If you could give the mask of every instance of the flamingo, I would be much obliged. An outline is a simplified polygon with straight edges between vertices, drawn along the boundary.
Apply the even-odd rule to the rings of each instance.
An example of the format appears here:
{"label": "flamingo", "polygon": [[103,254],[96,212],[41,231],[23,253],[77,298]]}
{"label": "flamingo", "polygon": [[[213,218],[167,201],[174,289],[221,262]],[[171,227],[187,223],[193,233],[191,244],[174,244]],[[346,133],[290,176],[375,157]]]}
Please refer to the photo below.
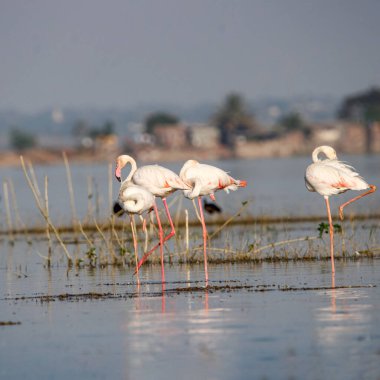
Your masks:
{"label": "flamingo", "polygon": [[[128,213],[130,217],[130,221],[134,247],[136,267],[138,282],[139,284],[138,269],[138,252],[134,216],[136,214],[141,215],[146,212],[151,212],[154,208],[155,200],[153,194],[143,187],[134,184],[130,181],[126,182],[123,182],[120,189],[117,202],[114,207],[114,211],[118,212],[118,207],[123,211]],[[145,227],[145,218],[143,224],[143,230]]]}
{"label": "flamingo", "polygon": [[[329,201],[329,196],[343,193],[349,190],[363,190],[370,189],[370,190],[351,199],[343,204],[339,208],[339,215],[341,220],[344,220],[343,210],[347,205],[359,199],[376,191],[376,186],[368,184],[355,170],[352,166],[338,160],[336,152],[331,146],[320,146],[313,150],[312,157],[313,163],[307,167],[305,175],[305,184],[307,189],[312,192],[316,192],[323,196],[325,200],[327,211],[329,224],[330,244],[330,253],[331,257],[332,273],[335,273],[334,258],[334,232]],[[327,158],[322,160],[318,158],[320,153],[324,154]]]}
{"label": "flamingo", "polygon": [[187,189],[190,187],[184,183],[176,173],[164,167],[157,165],[146,165],[138,168],[135,159],[128,155],[120,155],[116,160],[116,164],[115,175],[118,181],[121,182],[121,171],[128,163],[132,166],[129,174],[123,183],[129,184],[130,182],[134,184],[142,187],[149,191],[153,196],[161,198],[171,227],[171,231],[165,238],[163,235],[163,230],[156,203],[155,200],[153,206],[157,220],[159,232],[159,243],[143,256],[139,263],[137,270],[140,268],[146,257],[148,257],[159,245],[160,247],[162,281],[165,281],[163,253],[163,243],[175,235],[175,228],[167,204],[166,197],[175,191],[180,189],[181,190]]}
{"label": "flamingo", "polygon": [[203,237],[204,264],[205,278],[206,285],[208,285],[207,249],[206,245],[207,241],[207,231],[204,216],[201,197],[208,194],[212,200],[215,201],[215,197],[214,193],[219,190],[223,190],[227,192],[236,190],[240,187],[246,187],[247,182],[243,180],[237,180],[231,177],[228,173],[217,167],[205,164],[202,164],[195,160],[187,160],[180,171],[180,178],[192,188],[184,191],[183,190],[185,197],[192,200],[197,197],[202,227]]}

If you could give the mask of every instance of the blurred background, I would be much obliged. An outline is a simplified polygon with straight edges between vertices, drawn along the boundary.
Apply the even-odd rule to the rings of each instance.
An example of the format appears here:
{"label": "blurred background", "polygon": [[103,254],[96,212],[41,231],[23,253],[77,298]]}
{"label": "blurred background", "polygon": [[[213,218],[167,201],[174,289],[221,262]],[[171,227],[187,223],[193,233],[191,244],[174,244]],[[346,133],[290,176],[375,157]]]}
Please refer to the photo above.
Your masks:
{"label": "blurred background", "polygon": [[27,1],[0,0],[0,165],[19,165],[19,152],[39,163],[61,161],[63,148],[73,161],[111,161],[120,152],[133,154],[140,161],[179,161],[192,157],[204,160],[287,156],[308,154],[316,145],[329,144],[344,153],[380,153],[380,25],[378,21],[380,2],[376,0],[335,0],[331,1],[269,0],[226,1],[206,0],[179,1],[73,0],[60,1],[42,0]]}

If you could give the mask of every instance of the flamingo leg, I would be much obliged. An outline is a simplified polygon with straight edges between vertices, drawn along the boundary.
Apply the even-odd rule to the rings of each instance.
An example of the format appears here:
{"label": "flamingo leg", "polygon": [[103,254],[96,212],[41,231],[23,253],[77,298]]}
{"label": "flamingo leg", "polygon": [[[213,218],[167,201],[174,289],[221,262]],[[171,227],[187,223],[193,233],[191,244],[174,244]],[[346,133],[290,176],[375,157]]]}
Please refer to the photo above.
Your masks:
{"label": "flamingo leg", "polygon": [[138,270],[138,251],[137,242],[135,224],[134,217],[131,213],[130,215],[130,221],[131,229],[133,240],[134,249],[135,257],[136,270],[137,276],[137,283],[139,286],[140,282]]}
{"label": "flamingo leg", "polygon": [[334,231],[331,214],[330,206],[329,202],[329,198],[326,196],[325,195],[325,199],[328,217],[329,223],[330,244],[330,249],[331,261],[332,271],[333,275],[335,273],[334,256]]}
{"label": "flamingo leg", "polygon": [[[164,284],[165,280],[164,266],[163,247],[164,238],[163,235],[163,231],[159,214],[157,207],[156,202],[154,202],[154,210],[156,215],[159,231],[159,244],[160,248],[161,266],[161,273],[162,281]],[[137,267],[137,271],[138,269],[141,265]],[[141,262],[142,258],[140,261]]]}
{"label": "flamingo leg", "polygon": [[171,231],[168,235],[163,238],[163,241],[161,245],[161,241],[143,255],[138,264],[138,269],[142,266],[147,259],[159,246],[163,246],[163,243],[170,239],[171,237],[175,235],[175,228],[168,207],[167,203],[166,198],[162,198],[162,199],[166,213],[167,216],[171,227]]}
{"label": "flamingo leg", "polygon": [[169,221],[171,227],[171,231],[164,239],[165,242],[175,235],[175,229],[167,203],[166,198],[162,198],[162,202],[163,202],[167,217]]}
{"label": "flamingo leg", "polygon": [[343,220],[344,219],[343,210],[348,204],[352,203],[357,200],[376,191],[376,186],[374,185],[369,185],[370,189],[370,190],[362,194],[361,194],[346,202],[339,207],[339,215],[341,220]]}
{"label": "flamingo leg", "polygon": [[203,243],[204,257],[204,261],[205,281],[207,287],[208,285],[208,275],[207,256],[207,231],[205,222],[204,217],[202,202],[201,200],[201,196],[198,197],[198,202],[201,220],[203,236]]}
{"label": "flamingo leg", "polygon": [[148,243],[148,233],[146,223],[146,219],[140,215],[140,217],[142,224],[142,231],[144,232],[145,236],[144,252],[145,251],[147,251]]}

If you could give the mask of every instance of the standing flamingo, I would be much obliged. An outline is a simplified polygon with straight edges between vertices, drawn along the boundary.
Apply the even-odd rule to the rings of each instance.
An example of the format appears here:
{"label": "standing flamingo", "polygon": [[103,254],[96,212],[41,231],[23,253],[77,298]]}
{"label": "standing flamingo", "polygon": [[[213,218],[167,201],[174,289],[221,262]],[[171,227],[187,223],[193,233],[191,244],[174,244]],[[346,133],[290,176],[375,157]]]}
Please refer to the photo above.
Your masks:
{"label": "standing flamingo", "polygon": [[209,195],[212,200],[215,201],[215,197],[214,193],[219,190],[224,190],[228,193],[236,190],[240,187],[246,187],[247,183],[243,180],[237,180],[233,178],[227,173],[221,169],[210,165],[202,164],[195,160],[187,160],[180,171],[180,178],[192,188],[188,190],[184,190],[184,196],[192,200],[198,196],[198,203],[202,227],[203,237],[204,265],[206,286],[208,283],[207,250],[207,231],[204,216],[201,198],[205,195]]}
{"label": "standing flamingo", "polygon": [[[313,163],[307,167],[305,175],[305,182],[306,186],[309,191],[316,192],[323,196],[325,200],[329,222],[330,244],[331,263],[332,267],[332,273],[335,273],[334,258],[334,232],[329,201],[329,196],[343,193],[349,190],[365,190],[369,188],[370,190],[346,202],[339,207],[339,211],[340,219],[343,220],[343,209],[349,204],[363,197],[376,191],[376,186],[370,185],[356,172],[354,168],[338,160],[335,150],[329,146],[319,146],[313,151],[312,156]],[[317,157],[322,153],[328,158],[322,160]]]}
{"label": "standing flamingo", "polygon": [[184,183],[176,173],[164,167],[157,165],[148,165],[137,168],[136,161],[130,156],[126,155],[122,155],[116,158],[116,164],[115,175],[119,182],[121,181],[121,170],[129,163],[131,166],[131,170],[128,176],[123,182],[127,183],[130,181],[135,184],[143,187],[155,196],[161,198],[171,227],[171,231],[165,238],[163,235],[163,230],[156,203],[153,204],[157,220],[159,232],[159,243],[148,252],[144,256],[140,261],[137,270],[145,260],[144,258],[149,256],[159,245],[160,247],[161,261],[161,267],[162,281],[165,282],[163,251],[163,243],[175,235],[175,228],[167,204],[166,197],[178,189],[182,190],[190,188]]}
{"label": "standing flamingo", "polygon": [[[138,271],[138,252],[136,234],[136,230],[134,218],[134,214],[142,215],[143,213],[152,211],[154,208],[155,200],[153,194],[146,189],[140,186],[134,184],[130,181],[126,182],[123,182],[120,189],[117,202],[114,207],[114,210],[117,211],[119,206],[121,210],[128,213],[130,217],[130,221],[134,247],[136,268],[137,274],[138,284],[139,282]],[[145,227],[145,218],[143,224],[143,230]]]}

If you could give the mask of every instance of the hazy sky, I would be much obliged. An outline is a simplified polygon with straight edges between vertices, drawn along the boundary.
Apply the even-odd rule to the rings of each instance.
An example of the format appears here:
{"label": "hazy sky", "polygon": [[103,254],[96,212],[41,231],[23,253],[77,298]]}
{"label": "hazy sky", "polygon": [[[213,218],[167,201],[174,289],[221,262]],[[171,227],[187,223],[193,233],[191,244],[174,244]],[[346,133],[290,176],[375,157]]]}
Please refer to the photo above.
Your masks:
{"label": "hazy sky", "polygon": [[230,91],[238,91],[251,100],[267,95],[282,96],[305,94],[322,94],[341,95],[366,89],[371,85],[380,85],[380,1],[372,0],[133,0],[0,0],[0,109],[14,108],[34,112],[53,106],[73,106],[130,107],[139,104],[162,102],[183,105],[194,105],[206,101],[219,102]]}

